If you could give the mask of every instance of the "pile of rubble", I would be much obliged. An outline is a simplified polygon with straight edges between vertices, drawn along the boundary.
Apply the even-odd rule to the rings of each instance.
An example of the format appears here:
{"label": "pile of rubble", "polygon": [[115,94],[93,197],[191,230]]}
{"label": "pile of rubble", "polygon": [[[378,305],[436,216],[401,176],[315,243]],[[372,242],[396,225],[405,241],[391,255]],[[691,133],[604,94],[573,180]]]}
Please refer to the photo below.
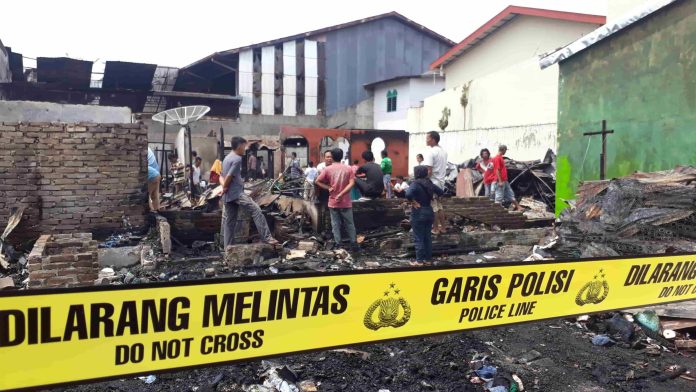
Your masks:
{"label": "pile of rubble", "polygon": [[597,257],[688,252],[696,252],[696,167],[680,166],[673,170],[648,173],[639,172],[629,176],[612,180],[585,182],[580,186],[576,202],[560,216],[561,223],[557,231],[560,237],[555,250],[559,257]]}

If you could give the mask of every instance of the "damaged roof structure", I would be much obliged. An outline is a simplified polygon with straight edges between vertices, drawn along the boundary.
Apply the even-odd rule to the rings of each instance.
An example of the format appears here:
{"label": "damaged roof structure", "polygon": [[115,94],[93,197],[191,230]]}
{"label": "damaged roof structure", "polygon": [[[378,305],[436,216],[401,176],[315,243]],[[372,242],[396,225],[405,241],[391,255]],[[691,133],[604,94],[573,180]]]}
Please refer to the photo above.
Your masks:
{"label": "damaged roof structure", "polygon": [[[104,71],[100,79],[94,79],[93,62],[63,57],[56,58],[40,57],[36,58],[36,68],[25,68],[22,54],[3,47],[0,57],[0,99],[15,101],[36,101],[68,104],[128,107],[133,113],[154,113],[171,108],[193,104],[211,105],[213,113],[222,116],[237,117],[240,99],[233,94],[204,91],[197,89],[188,90],[177,83],[178,69],[151,64],[115,61],[106,61]],[[3,60],[8,61],[4,67]]]}

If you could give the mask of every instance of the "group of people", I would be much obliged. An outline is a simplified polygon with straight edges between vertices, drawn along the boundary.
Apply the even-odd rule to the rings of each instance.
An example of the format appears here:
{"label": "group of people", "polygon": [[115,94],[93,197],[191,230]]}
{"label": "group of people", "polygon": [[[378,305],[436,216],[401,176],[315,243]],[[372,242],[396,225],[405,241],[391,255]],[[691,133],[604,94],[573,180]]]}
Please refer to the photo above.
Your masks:
{"label": "group of people", "polygon": [[511,203],[514,209],[519,210],[521,208],[517,202],[514,193],[508,180],[508,175],[504,159],[507,149],[506,145],[500,145],[498,149],[498,153],[495,157],[491,158],[491,153],[486,147],[480,151],[480,156],[481,160],[477,163],[476,168],[483,176],[483,181],[485,192],[485,196],[493,200],[497,203]]}
{"label": "group of people", "polygon": [[[416,156],[418,164],[414,169],[414,181],[408,184],[402,176],[395,179],[395,184],[391,185],[392,163],[386,150],[382,152],[382,161],[377,165],[373,152],[367,150],[361,154],[365,164],[359,167],[357,159],[351,166],[344,163],[344,151],[338,147],[324,152],[323,162],[315,166],[311,160],[303,172],[297,155],[293,152],[289,167],[290,176],[294,178],[305,177],[305,199],[314,200],[317,188],[324,194],[330,213],[334,246],[339,247],[343,245],[343,231],[348,235],[349,249],[357,251],[358,247],[351,202],[360,198],[379,198],[386,192],[387,197],[397,196],[407,199],[411,205],[411,222],[416,250],[416,261],[421,263],[430,261],[432,257],[432,235],[447,232],[447,223],[440,199],[444,193],[447,164],[447,152],[439,145],[440,137],[439,132],[431,131],[426,134],[427,152]],[[222,184],[223,218],[223,235],[225,247],[233,244],[238,212],[240,208],[248,210],[263,241],[270,244],[279,243],[273,237],[261,209],[244,191],[244,179],[242,175],[242,161],[245,157],[247,141],[241,137],[232,137],[232,150],[222,161],[216,160],[211,169],[210,180],[211,185]],[[508,180],[504,159],[508,147],[501,145],[496,156],[492,158],[489,149],[482,149],[476,169],[482,173],[486,195],[498,203],[511,202],[515,208],[519,208]],[[159,169],[153,153],[148,149],[148,191],[151,200],[150,208],[157,211],[159,200]],[[194,167],[200,169],[200,158],[196,156]],[[194,170],[194,177],[200,181],[200,171]]]}

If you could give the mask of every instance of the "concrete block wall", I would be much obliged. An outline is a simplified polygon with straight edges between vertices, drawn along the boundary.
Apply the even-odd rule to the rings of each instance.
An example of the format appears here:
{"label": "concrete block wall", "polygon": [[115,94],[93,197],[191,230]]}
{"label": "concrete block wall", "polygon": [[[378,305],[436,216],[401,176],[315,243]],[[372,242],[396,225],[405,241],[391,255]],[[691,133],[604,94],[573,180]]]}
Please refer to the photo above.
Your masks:
{"label": "concrete block wall", "polygon": [[99,268],[97,248],[97,241],[92,240],[92,235],[88,233],[42,235],[37,241],[28,257],[29,287],[45,288],[85,286],[93,285],[98,276]]}
{"label": "concrete block wall", "polygon": [[69,124],[47,123],[5,123],[0,123],[0,223],[3,227],[10,215],[12,207],[22,205],[26,206],[23,219],[10,238],[12,242],[38,238],[41,234],[110,231],[122,228],[125,217],[133,227],[144,226],[144,215],[147,203],[146,192],[140,191],[147,177],[147,128],[138,124],[99,124],[91,123]]}

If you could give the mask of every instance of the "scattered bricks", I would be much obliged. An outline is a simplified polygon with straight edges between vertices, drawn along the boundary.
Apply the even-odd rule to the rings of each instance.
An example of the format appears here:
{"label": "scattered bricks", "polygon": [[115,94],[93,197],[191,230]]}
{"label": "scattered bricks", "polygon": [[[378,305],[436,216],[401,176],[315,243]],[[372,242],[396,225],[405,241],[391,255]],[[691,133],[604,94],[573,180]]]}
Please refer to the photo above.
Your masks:
{"label": "scattered bricks", "polygon": [[4,278],[0,278],[0,290],[8,289],[10,288],[14,288],[14,283],[11,277],[2,277]]}
{"label": "scattered bricks", "polygon": [[233,267],[239,267],[253,264],[262,257],[265,259],[269,259],[278,257],[278,253],[273,245],[265,244],[242,244],[240,245],[231,245],[226,248],[224,259],[228,266]]}
{"label": "scattered bricks", "polygon": [[91,285],[97,277],[99,271],[96,242],[91,240],[91,233],[80,233],[76,235],[70,234],[58,234],[41,236],[30,253],[28,266],[29,272],[29,287],[69,287],[85,285]]}
{"label": "scattered bricks", "polygon": [[166,254],[170,254],[172,246],[171,239],[171,229],[169,224],[164,217],[159,216],[157,217],[158,225],[158,229],[160,237],[160,242],[162,249],[162,253]]}
{"label": "scattered bricks", "polygon": [[77,261],[74,255],[65,254],[67,255],[65,255],[56,255],[50,256],[45,259],[44,258],[44,262],[53,263],[61,263]]}
{"label": "scattered bricks", "polygon": [[143,245],[141,249],[140,258],[140,263],[144,270],[154,270],[156,267],[156,261],[152,247],[148,245]]}
{"label": "scattered bricks", "polygon": [[311,252],[315,252],[317,250],[318,246],[316,242],[312,241],[299,241],[297,249],[300,250]]}
{"label": "scattered bricks", "polygon": [[380,243],[380,250],[384,251],[387,250],[396,250],[401,248],[403,244],[402,240],[397,238],[393,238],[384,241]]}

